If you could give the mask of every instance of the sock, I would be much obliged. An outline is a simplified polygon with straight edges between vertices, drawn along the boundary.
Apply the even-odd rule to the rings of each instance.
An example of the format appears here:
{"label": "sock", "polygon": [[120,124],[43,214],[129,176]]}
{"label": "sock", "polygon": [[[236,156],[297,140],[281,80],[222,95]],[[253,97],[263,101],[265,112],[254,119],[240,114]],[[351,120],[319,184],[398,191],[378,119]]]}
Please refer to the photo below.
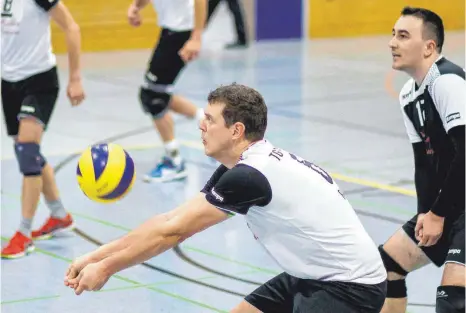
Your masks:
{"label": "sock", "polygon": [[31,238],[32,219],[27,219],[23,217],[22,216],[20,224],[19,229],[20,232],[27,237]]}
{"label": "sock", "polygon": [[67,213],[60,199],[59,199],[55,201],[47,201],[46,199],[46,203],[48,207],[51,212],[51,216],[57,218],[64,219],[67,215]]}
{"label": "sock", "polygon": [[167,156],[173,159],[179,155],[179,147],[177,142],[176,139],[171,140],[173,141],[167,142],[166,141],[165,146],[166,154]]}

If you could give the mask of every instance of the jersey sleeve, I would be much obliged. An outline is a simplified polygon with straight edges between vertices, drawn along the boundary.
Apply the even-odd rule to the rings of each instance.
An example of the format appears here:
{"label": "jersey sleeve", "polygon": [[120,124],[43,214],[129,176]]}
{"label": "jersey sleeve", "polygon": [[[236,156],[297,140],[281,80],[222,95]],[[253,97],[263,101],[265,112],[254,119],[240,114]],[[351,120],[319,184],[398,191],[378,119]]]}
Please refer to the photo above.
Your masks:
{"label": "jersey sleeve", "polygon": [[450,129],[456,126],[465,125],[466,101],[466,81],[461,77],[455,74],[445,74],[437,78],[433,85],[432,92],[432,98],[442,121],[446,132],[449,132]]}
{"label": "jersey sleeve", "polygon": [[47,12],[53,8],[59,1],[60,0],[34,0],[38,6],[42,8],[43,10]]}
{"label": "jersey sleeve", "polygon": [[258,170],[250,166],[243,164],[239,164],[229,170],[225,171],[218,178],[216,175],[220,168],[214,173],[212,177],[203,189],[202,192],[206,193],[206,200],[213,205],[222,210],[232,213],[237,213],[245,215],[252,206],[265,206],[271,201],[272,195],[271,187],[266,177]]}
{"label": "jersey sleeve", "polygon": [[419,135],[415,129],[413,124],[411,120],[409,118],[405,111],[405,106],[406,104],[404,98],[405,98],[407,94],[409,94],[412,84],[411,80],[405,84],[400,92],[399,96],[399,100],[401,107],[401,109],[403,120],[408,138],[410,142],[414,144],[422,141]]}

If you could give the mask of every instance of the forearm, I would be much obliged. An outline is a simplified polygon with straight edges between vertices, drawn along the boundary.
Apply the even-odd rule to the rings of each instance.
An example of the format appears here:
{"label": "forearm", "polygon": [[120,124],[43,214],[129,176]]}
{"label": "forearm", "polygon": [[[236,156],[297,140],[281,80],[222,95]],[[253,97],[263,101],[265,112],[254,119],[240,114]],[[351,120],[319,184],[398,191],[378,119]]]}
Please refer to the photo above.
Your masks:
{"label": "forearm", "polygon": [[104,245],[103,245],[93,252],[92,252],[90,256],[93,262],[98,262],[108,257],[125,249],[134,244],[139,242],[141,235],[138,233],[141,233],[141,228],[145,228],[147,223],[153,223],[155,224],[165,222],[168,218],[168,214],[163,214],[154,217],[147,222],[143,224],[139,227],[120,238]]}
{"label": "forearm", "polygon": [[131,245],[128,246],[124,249],[114,253],[101,261],[108,274],[112,275],[120,271],[143,262],[166,251],[173,247],[181,241],[181,237],[174,235],[164,235],[160,233],[156,234],[157,230],[146,235],[142,235],[135,237]]}
{"label": "forearm", "polygon": [[206,19],[207,16],[208,4],[207,0],[195,0],[194,3],[194,27],[191,36],[191,38],[198,40],[202,39],[201,38],[202,33],[205,27]]}
{"label": "forearm", "polygon": [[133,5],[140,10],[144,8],[144,7],[150,3],[150,0],[134,0]]}
{"label": "forearm", "polygon": [[72,23],[65,31],[65,38],[67,46],[69,67],[69,81],[81,80],[80,72],[80,68],[81,40],[81,34],[79,26],[75,23]]}
{"label": "forearm", "polygon": [[445,217],[449,215],[456,205],[464,205],[465,187],[465,163],[464,126],[452,130],[450,135],[452,138],[455,149],[455,155],[452,161],[445,180],[442,185],[441,189],[435,202],[431,209],[432,212],[438,216]]}

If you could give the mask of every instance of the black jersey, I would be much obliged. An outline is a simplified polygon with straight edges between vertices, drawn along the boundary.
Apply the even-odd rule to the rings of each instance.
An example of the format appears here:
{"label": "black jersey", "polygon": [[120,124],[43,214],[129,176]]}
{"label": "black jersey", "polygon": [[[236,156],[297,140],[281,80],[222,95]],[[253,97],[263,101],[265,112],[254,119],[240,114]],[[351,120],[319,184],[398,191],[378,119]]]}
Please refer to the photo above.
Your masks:
{"label": "black jersey", "polygon": [[[464,212],[464,184],[465,176],[463,163],[463,170],[453,168],[455,162],[460,163],[455,157],[461,152],[464,160],[464,151],[459,151],[455,144],[455,139],[452,133],[459,130],[464,133],[466,97],[466,85],[464,69],[441,56],[432,66],[419,87],[412,78],[405,84],[400,94],[400,101],[407,133],[411,142],[418,152],[416,170],[422,169],[426,174],[415,183],[419,194],[419,184],[423,184],[424,195],[419,208],[420,212],[426,212],[436,206],[435,210],[441,215],[451,209],[445,206],[459,206]],[[455,201],[449,201],[440,203],[439,195],[443,190],[446,184],[451,186],[455,185],[460,186],[454,193]],[[464,134],[460,135],[464,140]],[[462,146],[464,150],[464,142]]]}

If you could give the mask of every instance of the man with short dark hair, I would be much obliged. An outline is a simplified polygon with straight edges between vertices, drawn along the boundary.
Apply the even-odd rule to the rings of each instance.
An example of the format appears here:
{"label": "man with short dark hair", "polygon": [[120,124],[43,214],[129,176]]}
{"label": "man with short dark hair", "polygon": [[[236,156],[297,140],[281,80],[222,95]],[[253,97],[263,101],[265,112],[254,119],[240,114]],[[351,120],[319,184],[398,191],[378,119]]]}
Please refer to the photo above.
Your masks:
{"label": "man with short dark hair", "polygon": [[444,265],[443,278],[437,290],[436,313],[465,312],[465,231],[464,226],[465,194],[465,127],[466,85],[464,69],[448,60],[441,54],[444,41],[444,29],[442,19],[432,11],[420,8],[405,7],[394,27],[393,36],[389,44],[393,58],[393,68],[408,73],[411,77],[401,90],[399,99],[406,130],[414,151],[415,177],[418,205],[418,213],[410,220],[383,245],[379,247],[388,275],[387,300],[382,312],[387,313],[405,313],[407,304],[407,291],[405,279],[408,273],[432,262],[439,267]]}
{"label": "man with short dark hair", "polygon": [[273,278],[247,296],[232,312],[239,313],[277,312],[350,313],[378,313],[384,303],[386,284],[386,272],[376,246],[364,228],[350,204],[341,193],[337,184],[328,173],[316,165],[282,149],[274,146],[264,138],[267,125],[267,108],[261,95],[255,89],[235,84],[221,87],[210,93],[204,119],[200,125],[205,154],[222,163],[213,174],[200,193],[191,200],[170,212],[154,217],[127,235],[75,260],[66,272],[65,285],[75,289],[77,295],[86,290],[99,290],[113,274],[151,258],[175,246],[191,236],[236,214],[243,215],[254,236],[283,269],[283,273]]}

